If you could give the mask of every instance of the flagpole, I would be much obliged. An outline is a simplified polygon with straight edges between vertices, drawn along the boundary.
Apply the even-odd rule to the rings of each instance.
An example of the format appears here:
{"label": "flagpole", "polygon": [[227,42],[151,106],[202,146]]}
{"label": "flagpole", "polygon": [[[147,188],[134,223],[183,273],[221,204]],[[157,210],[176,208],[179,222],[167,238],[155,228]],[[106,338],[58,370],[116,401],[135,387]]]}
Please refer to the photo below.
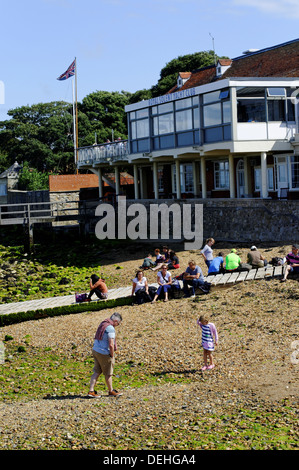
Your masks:
{"label": "flagpole", "polygon": [[78,116],[77,97],[77,62],[75,57],[75,98],[76,104],[75,109],[76,121],[75,126],[76,124],[76,139],[75,143],[76,147],[75,151],[76,161],[77,175],[78,173],[78,165],[77,167],[78,161]]}
{"label": "flagpole", "polygon": [[77,157],[76,159],[76,156],[76,118],[75,102],[74,87],[74,82],[72,79],[72,90],[73,108],[73,134],[74,152],[74,162],[76,166]]}

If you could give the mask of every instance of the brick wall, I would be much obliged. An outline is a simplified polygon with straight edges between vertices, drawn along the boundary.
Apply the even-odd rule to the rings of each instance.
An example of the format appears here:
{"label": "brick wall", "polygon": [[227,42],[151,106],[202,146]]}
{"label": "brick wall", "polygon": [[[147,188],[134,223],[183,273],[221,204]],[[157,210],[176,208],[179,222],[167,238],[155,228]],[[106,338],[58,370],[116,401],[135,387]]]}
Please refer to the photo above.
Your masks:
{"label": "brick wall", "polygon": [[98,176],[94,174],[78,174],[74,175],[49,175],[49,192],[57,192],[61,191],[65,192],[72,191],[78,191],[82,188],[98,187],[99,183]]}

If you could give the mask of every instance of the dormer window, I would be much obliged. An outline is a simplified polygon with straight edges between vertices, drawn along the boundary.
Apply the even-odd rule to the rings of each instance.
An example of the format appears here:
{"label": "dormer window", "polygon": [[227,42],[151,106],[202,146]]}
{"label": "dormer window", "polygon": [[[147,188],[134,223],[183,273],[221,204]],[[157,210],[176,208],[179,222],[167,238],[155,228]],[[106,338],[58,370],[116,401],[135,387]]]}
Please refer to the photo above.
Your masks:
{"label": "dormer window", "polygon": [[178,76],[177,83],[177,87],[180,88],[184,85],[189,78],[190,78],[191,74],[190,72],[180,72]]}
{"label": "dormer window", "polygon": [[217,78],[222,76],[231,65],[232,61],[233,60],[227,59],[219,59],[217,64],[216,67],[216,76]]}

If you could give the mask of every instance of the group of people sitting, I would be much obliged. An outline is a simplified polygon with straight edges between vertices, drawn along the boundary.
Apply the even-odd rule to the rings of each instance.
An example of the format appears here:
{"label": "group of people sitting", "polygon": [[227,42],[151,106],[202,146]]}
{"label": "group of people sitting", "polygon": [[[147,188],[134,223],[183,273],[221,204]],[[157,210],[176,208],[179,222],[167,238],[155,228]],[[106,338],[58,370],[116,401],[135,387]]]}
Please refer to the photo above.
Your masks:
{"label": "group of people sitting", "polygon": [[[186,269],[182,274],[173,277],[170,271],[180,268],[179,260],[175,252],[164,245],[160,254],[160,249],[156,248],[155,253],[156,258],[154,262],[151,254],[148,254],[137,272],[132,284],[132,297],[136,298],[137,303],[150,302],[154,303],[159,298],[163,297],[165,302],[169,300],[169,294],[181,289],[180,285],[178,281],[182,279],[183,285],[183,293],[184,297],[195,297],[196,289],[200,289],[204,294],[209,292],[210,284],[206,282],[202,269],[194,260],[190,260]],[[251,269],[265,267],[268,263],[256,246],[252,246],[248,254],[246,264],[242,262],[234,247],[225,258],[223,252],[219,252],[214,258],[212,245],[216,242],[213,238],[209,238],[200,252],[208,269],[208,276],[212,275],[236,272],[247,271]],[[299,245],[293,244],[292,251],[281,261],[287,265],[281,282],[285,282],[290,273],[299,273]],[[108,298],[108,289],[104,279],[99,278],[97,275],[93,274],[90,279],[90,291],[85,301],[90,301],[94,293],[100,300],[104,300]],[[144,275],[144,270],[158,271],[157,280],[158,288],[149,285],[147,279]]]}

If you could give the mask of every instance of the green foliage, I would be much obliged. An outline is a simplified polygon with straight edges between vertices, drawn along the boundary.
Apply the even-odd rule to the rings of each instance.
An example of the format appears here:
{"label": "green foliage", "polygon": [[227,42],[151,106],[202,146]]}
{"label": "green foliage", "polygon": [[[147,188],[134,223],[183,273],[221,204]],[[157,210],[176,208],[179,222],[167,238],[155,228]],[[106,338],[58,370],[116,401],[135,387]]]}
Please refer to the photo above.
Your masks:
{"label": "green foliage", "polygon": [[25,162],[19,177],[18,186],[20,190],[36,191],[37,190],[48,190],[48,174],[40,172],[34,168],[30,170],[28,162]]}
{"label": "green foliage", "polygon": [[133,302],[131,297],[124,297],[126,298],[111,299],[88,303],[78,303],[73,305],[43,309],[34,310],[23,312],[8,314],[0,315],[0,327],[12,324],[24,322],[24,321],[37,320],[43,318],[79,313],[95,311],[98,311],[103,309],[112,308],[125,305],[129,305]]}

